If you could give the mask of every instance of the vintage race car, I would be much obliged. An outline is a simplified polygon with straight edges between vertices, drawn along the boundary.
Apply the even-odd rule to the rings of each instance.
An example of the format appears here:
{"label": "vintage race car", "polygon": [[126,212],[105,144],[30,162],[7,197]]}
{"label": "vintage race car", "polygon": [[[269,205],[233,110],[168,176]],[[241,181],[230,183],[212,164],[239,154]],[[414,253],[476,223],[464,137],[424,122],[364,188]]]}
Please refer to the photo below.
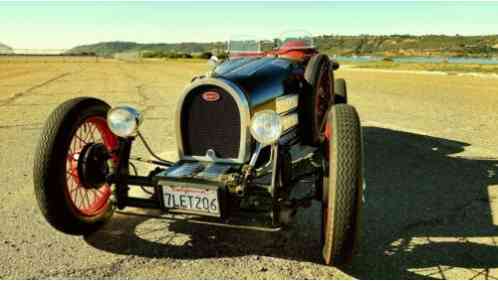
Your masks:
{"label": "vintage race car", "polygon": [[[229,43],[228,58],[221,62],[213,58],[215,65],[207,75],[194,77],[181,96],[176,113],[176,135],[179,160],[174,162],[163,159],[152,150],[139,129],[142,118],[138,110],[130,106],[119,106],[112,108],[105,102],[95,98],[85,97],[68,100],[55,109],[46,122],[36,152],[34,167],[34,184],[37,201],[44,216],[53,227],[67,234],[82,235],[98,230],[111,216],[116,208],[134,207],[159,209],[169,213],[181,213],[216,222],[220,225],[251,226],[246,218],[258,221],[257,230],[278,230],[290,224],[298,209],[309,207],[314,199],[321,203],[322,243],[325,263],[337,265],[349,261],[354,251],[363,196],[362,157],[362,138],[359,117],[354,107],[347,104],[346,82],[341,79],[334,79],[334,72],[340,65],[314,48],[312,38],[304,34],[294,34],[275,41],[234,40]],[[146,160],[130,155],[134,140],[141,140],[154,159]],[[135,174],[132,162],[141,160],[158,166],[147,175],[141,176]],[[152,191],[148,197],[131,196],[129,191],[132,187],[148,188]]]}

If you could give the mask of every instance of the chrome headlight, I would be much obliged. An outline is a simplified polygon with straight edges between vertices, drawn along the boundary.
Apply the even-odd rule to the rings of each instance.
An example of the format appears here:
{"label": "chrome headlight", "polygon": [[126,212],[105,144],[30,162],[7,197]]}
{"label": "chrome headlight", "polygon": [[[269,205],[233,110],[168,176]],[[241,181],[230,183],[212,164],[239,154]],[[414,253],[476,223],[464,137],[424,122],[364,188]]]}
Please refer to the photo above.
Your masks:
{"label": "chrome headlight", "polygon": [[281,119],[279,115],[275,111],[269,110],[262,110],[264,111],[257,112],[252,119],[250,129],[252,135],[257,141],[263,145],[267,145],[275,143],[279,138],[282,132],[283,128]]}
{"label": "chrome headlight", "polygon": [[119,106],[113,108],[108,112],[107,117],[107,122],[110,129],[115,135],[122,137],[128,137],[136,135],[139,126],[141,122],[141,116],[140,112],[136,109],[130,106]]}

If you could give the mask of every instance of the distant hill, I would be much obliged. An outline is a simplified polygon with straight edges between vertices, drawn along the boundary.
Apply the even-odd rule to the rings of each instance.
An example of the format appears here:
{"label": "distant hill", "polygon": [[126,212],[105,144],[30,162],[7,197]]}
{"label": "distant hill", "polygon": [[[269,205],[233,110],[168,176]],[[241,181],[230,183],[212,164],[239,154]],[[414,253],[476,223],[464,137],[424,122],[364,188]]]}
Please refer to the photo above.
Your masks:
{"label": "distant hill", "polygon": [[493,57],[498,55],[498,35],[480,36],[467,36],[427,35],[422,36],[402,35],[379,36],[365,35],[359,36],[320,36],[315,38],[315,43],[320,50],[331,54],[344,55],[363,55],[386,56],[443,56],[447,57],[462,56]]}
{"label": "distant hill", "polygon": [[140,45],[138,43],[130,42],[103,42],[94,44],[77,46],[67,51],[66,53],[76,54],[85,53],[94,53],[100,56],[112,56],[113,54],[131,50],[135,48]]}
{"label": "distant hill", "polygon": [[[467,36],[427,35],[422,36],[402,35],[388,35],[384,36],[364,35],[353,36],[331,35],[322,35],[314,38],[315,44],[320,51],[333,55],[363,55],[386,56],[466,56],[489,57],[498,56],[498,35],[480,36]],[[143,44],[132,42],[118,42],[105,42],[75,47],[67,52],[72,53],[94,53],[100,56],[112,56],[117,53],[136,51],[155,53],[182,53],[187,54],[207,52],[219,53],[223,51],[226,44],[222,42],[204,43],[169,43]]]}
{"label": "distant hill", "polygon": [[116,41],[114,42],[103,42],[94,44],[78,46],[66,52],[74,54],[81,53],[94,53],[100,56],[109,57],[118,53],[138,51],[147,52],[183,53],[191,54],[191,53],[214,52],[222,52],[225,46],[224,42],[204,43],[165,43],[143,44],[132,42],[126,42]]}
{"label": "distant hill", "polygon": [[10,47],[4,44],[0,43],[0,54],[11,54],[13,53],[13,49]]}

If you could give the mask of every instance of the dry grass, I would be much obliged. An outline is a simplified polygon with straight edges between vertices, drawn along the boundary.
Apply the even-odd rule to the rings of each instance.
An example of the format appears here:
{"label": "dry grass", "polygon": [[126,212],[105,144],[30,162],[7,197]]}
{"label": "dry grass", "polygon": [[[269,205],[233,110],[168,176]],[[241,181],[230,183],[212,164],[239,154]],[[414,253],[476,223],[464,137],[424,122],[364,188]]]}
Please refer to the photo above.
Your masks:
{"label": "dry grass", "polygon": [[54,63],[58,62],[69,63],[93,63],[101,61],[106,59],[89,56],[42,56],[44,55],[36,56],[30,56],[14,55],[12,56],[0,56],[0,65],[7,63]]}

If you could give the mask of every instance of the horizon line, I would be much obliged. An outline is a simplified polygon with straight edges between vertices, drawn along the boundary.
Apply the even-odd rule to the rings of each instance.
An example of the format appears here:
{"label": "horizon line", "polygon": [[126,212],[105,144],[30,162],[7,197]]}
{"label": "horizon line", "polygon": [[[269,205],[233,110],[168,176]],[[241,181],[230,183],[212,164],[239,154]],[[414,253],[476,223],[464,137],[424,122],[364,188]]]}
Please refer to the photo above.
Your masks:
{"label": "horizon line", "polygon": [[[117,39],[115,40],[105,41],[101,41],[90,43],[81,43],[69,48],[15,48],[14,46],[10,45],[4,41],[0,41],[0,43],[14,50],[67,50],[78,47],[92,45],[107,43],[133,43],[141,45],[163,44],[167,45],[178,44],[204,44],[225,43],[230,40],[191,41],[187,41],[167,42],[163,41],[151,42],[153,41],[146,42],[123,40]],[[398,33],[386,34],[370,34],[326,34],[312,35],[313,38],[318,37],[324,36],[343,37],[356,37],[379,36],[377,37],[386,36],[402,36],[421,37],[434,36],[457,37],[485,37],[498,36],[498,33],[490,34],[447,34],[443,33],[437,34],[433,33],[423,34]],[[255,40],[270,40],[263,38],[257,38],[256,36]],[[276,37],[272,39],[279,38]]]}

